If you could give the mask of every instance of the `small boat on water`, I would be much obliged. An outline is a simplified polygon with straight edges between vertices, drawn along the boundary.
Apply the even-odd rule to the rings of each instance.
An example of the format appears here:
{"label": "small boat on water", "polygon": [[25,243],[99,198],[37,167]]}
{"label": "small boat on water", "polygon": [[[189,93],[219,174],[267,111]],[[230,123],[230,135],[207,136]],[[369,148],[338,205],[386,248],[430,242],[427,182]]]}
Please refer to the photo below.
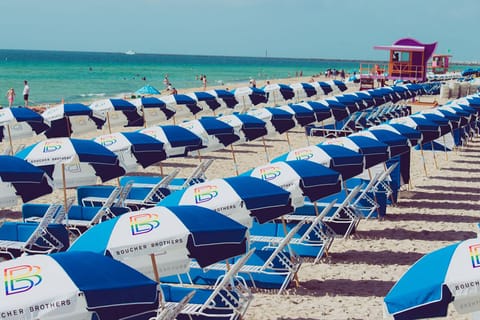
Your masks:
{"label": "small boat on water", "polygon": [[125,52],[125,54],[130,55],[135,55],[136,53],[136,52],[132,50],[129,50]]}

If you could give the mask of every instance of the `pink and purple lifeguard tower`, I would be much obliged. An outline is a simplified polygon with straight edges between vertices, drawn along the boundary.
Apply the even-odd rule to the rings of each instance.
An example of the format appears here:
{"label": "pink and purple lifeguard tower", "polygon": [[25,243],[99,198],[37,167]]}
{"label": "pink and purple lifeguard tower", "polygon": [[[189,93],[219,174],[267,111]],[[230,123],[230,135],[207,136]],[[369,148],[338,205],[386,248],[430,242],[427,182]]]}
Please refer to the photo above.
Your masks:
{"label": "pink and purple lifeguard tower", "polygon": [[373,83],[374,78],[383,83],[387,80],[397,80],[421,82],[427,80],[427,62],[432,56],[437,44],[436,42],[431,44],[424,44],[412,38],[403,38],[390,45],[386,45],[374,46],[374,49],[381,50],[385,50],[389,51],[389,60],[388,65],[379,66],[377,63],[373,68],[368,67],[368,72],[363,72],[365,68],[361,65],[360,80],[361,84],[363,77],[365,83]]}

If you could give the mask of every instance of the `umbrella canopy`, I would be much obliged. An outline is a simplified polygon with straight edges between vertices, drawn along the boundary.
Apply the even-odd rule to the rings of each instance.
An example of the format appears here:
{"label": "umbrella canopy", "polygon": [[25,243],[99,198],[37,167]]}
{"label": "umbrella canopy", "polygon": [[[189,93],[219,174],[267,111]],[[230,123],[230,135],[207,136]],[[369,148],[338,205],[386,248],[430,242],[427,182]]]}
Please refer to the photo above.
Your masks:
{"label": "umbrella canopy", "polygon": [[344,147],[363,155],[365,160],[365,170],[376,165],[384,162],[389,159],[388,147],[389,146],[375,139],[369,138],[365,136],[354,136],[350,135],[347,137],[341,137],[332,139],[328,139],[323,142],[322,145],[336,145]]}
{"label": "umbrella canopy", "polygon": [[314,122],[316,122],[316,117],[315,113],[312,108],[309,108],[301,105],[295,104],[291,104],[289,105],[285,105],[278,107],[277,108],[285,111],[293,115],[298,125],[303,126],[305,126]]}
{"label": "umbrella canopy", "polygon": [[0,312],[5,319],[90,319],[113,320],[135,316],[135,319],[148,319],[156,315],[156,310],[158,306],[158,298],[157,283],[135,270],[113,259],[97,254],[86,252],[64,252],[48,255],[34,255],[24,256],[0,263],[2,282],[0,305]]}
{"label": "umbrella canopy", "polygon": [[268,134],[271,135],[277,134],[281,134],[295,127],[296,125],[293,114],[284,110],[274,107],[263,107],[265,108],[253,109],[249,110],[247,114],[255,117],[264,121],[267,125]]}
{"label": "umbrella canopy", "polygon": [[[16,154],[17,157],[24,159],[36,166],[46,171],[53,179],[56,187],[73,187],[88,184],[96,184],[98,175],[103,182],[121,176],[125,174],[125,170],[119,166],[119,159],[115,154],[103,146],[91,140],[87,140],[68,138],[52,138],[37,143],[27,147]],[[65,183],[61,180],[66,179]]]}
{"label": "umbrella canopy", "polygon": [[410,267],[389,292],[384,299],[387,313],[395,319],[412,319],[438,317],[446,317],[449,304],[453,303],[458,313],[468,313],[480,311],[478,303],[480,296],[479,282],[480,274],[478,251],[480,247],[480,240],[476,238],[456,243],[427,254]]}
{"label": "umbrella canopy", "polygon": [[422,137],[422,133],[419,131],[411,127],[404,124],[398,123],[393,123],[389,121],[389,122],[378,125],[370,128],[369,130],[375,130],[380,129],[390,131],[401,135],[407,138],[411,147],[415,146],[421,141]]}
{"label": "umbrella canopy", "polygon": [[343,180],[353,177],[361,173],[364,167],[364,157],[360,154],[342,146],[319,144],[293,150],[274,159],[272,163],[279,161],[294,160],[309,160],[323,165],[339,172],[342,176]]}
{"label": "umbrella canopy", "polygon": [[388,122],[394,124],[402,124],[410,127],[416,130],[421,132],[422,136],[421,140],[422,144],[435,140],[441,136],[440,125],[429,120],[423,117],[415,116],[411,116],[405,117],[392,119]]}
{"label": "umbrella canopy", "polygon": [[367,109],[368,108],[375,106],[375,101],[374,99],[368,92],[364,91],[358,91],[351,94],[355,95],[363,101],[363,102]]}
{"label": "umbrella canopy", "polygon": [[75,103],[71,104],[62,104],[51,107],[45,110],[42,114],[43,118],[50,123],[50,128],[45,131],[45,135],[47,138],[64,137],[69,137],[77,131],[74,124],[69,117],[83,116],[93,123],[90,127],[94,127],[102,124],[102,120],[93,116],[93,110],[81,103]]}
{"label": "umbrella canopy", "polygon": [[122,166],[128,172],[135,171],[138,163],[144,168],[166,159],[166,153],[164,149],[164,144],[160,141],[148,135],[137,132],[126,132],[122,133],[116,133],[101,135],[93,140],[105,147],[117,155]]}
{"label": "umbrella canopy", "polygon": [[101,121],[97,121],[98,127],[101,128],[105,122],[109,122],[109,113],[116,111],[122,112],[125,117],[127,121],[125,125],[128,126],[143,126],[143,118],[139,111],[137,107],[130,102],[126,100],[120,99],[102,99],[104,100],[99,100],[92,103],[89,108],[93,110],[93,116],[96,118],[101,119]]}
{"label": "umbrella canopy", "polygon": [[291,194],[282,188],[261,179],[247,176],[239,176],[235,177],[210,180],[202,183],[198,183],[187,188],[172,193],[158,203],[163,206],[188,205],[196,205],[208,208],[219,212],[248,227],[251,227],[254,218],[261,223],[271,220],[285,214],[293,212],[293,208],[291,205]]}
{"label": "umbrella canopy", "polygon": [[202,108],[198,105],[198,101],[187,95],[183,94],[170,94],[172,95],[161,96],[160,99],[165,102],[167,107],[171,109],[175,110],[175,116],[189,116],[194,115],[202,111]]}
{"label": "umbrella canopy", "polygon": [[240,136],[234,133],[234,129],[232,126],[213,117],[204,117],[197,120],[192,120],[181,123],[178,125],[192,132],[203,139],[202,144],[206,146],[206,147],[203,151],[219,150],[241,139]]}
{"label": "umbrella canopy", "polygon": [[12,137],[9,133],[11,127],[19,123],[26,124],[28,132],[25,133],[29,135],[38,134],[43,132],[49,128],[49,122],[47,121],[39,114],[30,109],[26,108],[19,107],[17,108],[10,108],[0,109],[0,141],[3,141],[4,137],[7,136]]}
{"label": "umbrella canopy", "polygon": [[232,109],[239,103],[236,99],[233,93],[227,90],[219,89],[212,89],[214,90],[209,90],[205,92],[217,98],[217,101],[220,103],[221,107],[226,107],[224,108]]}
{"label": "umbrella canopy", "polygon": [[205,147],[202,143],[202,139],[198,136],[190,131],[182,127],[174,125],[164,125],[162,126],[155,126],[139,130],[139,132],[152,137],[164,143],[164,149],[168,158],[182,156],[186,156],[189,152],[204,148]]}
{"label": "umbrella canopy", "polygon": [[447,133],[451,132],[452,130],[453,125],[449,119],[449,118],[442,114],[440,115],[434,113],[426,112],[420,112],[422,113],[417,113],[410,116],[413,118],[420,118],[428,120],[433,123],[437,124],[438,128],[440,131],[440,136],[444,135]]}
{"label": "umbrella canopy", "polygon": [[409,151],[411,147],[407,138],[400,134],[393,131],[383,129],[379,129],[374,126],[368,129],[370,130],[365,130],[349,135],[350,138],[358,136],[362,136],[377,140],[387,145],[388,153],[390,159],[398,155],[400,155]]}
{"label": "umbrella canopy", "polygon": [[[148,115],[148,110],[144,110],[147,109],[159,109],[162,113],[164,116],[165,120],[167,120],[171,118],[175,115],[175,109],[172,107],[168,107],[166,103],[162,100],[158,98],[154,97],[143,97],[136,99],[132,100],[132,104],[136,106],[138,108],[143,108],[144,115]],[[150,117],[145,117],[148,118]],[[145,119],[148,120],[150,119]]]}
{"label": "umbrella canopy", "polygon": [[49,193],[53,191],[51,184],[52,183],[46,172],[24,160],[14,156],[0,155],[0,185],[2,191],[0,195],[0,207],[8,207],[16,204],[17,196],[20,196],[23,202],[27,202]]}
{"label": "umbrella canopy", "polygon": [[244,111],[250,107],[257,105],[261,103],[267,103],[268,99],[267,93],[259,88],[249,87],[241,87],[235,89],[231,91],[235,98],[244,109]]}
{"label": "umbrella canopy", "polygon": [[315,101],[307,101],[309,102],[304,102],[296,104],[293,105],[298,106],[296,105],[301,106],[310,109],[314,112],[315,116],[316,122],[320,122],[333,116],[330,108],[323,104]]}
{"label": "umbrella canopy", "polygon": [[287,101],[293,98],[295,95],[294,89],[288,85],[282,84],[268,84],[261,89],[266,93],[268,98],[267,103],[271,103],[276,104],[278,103]]}
{"label": "umbrella canopy", "polygon": [[316,101],[324,105],[330,109],[333,116],[336,121],[339,121],[344,119],[350,115],[350,111],[347,105],[344,104],[335,99],[330,98],[330,99]]}
{"label": "umbrella canopy", "polygon": [[311,98],[309,97],[315,96],[320,93],[316,90],[318,89],[313,85],[309,83],[295,83],[291,85],[291,87],[294,91],[295,95],[295,98],[300,99]]}
{"label": "umbrella canopy", "polygon": [[318,85],[322,91],[323,91],[324,95],[328,95],[329,93],[333,92],[333,90],[332,85],[326,82],[320,81],[321,82],[312,83],[314,86],[318,84]]}
{"label": "umbrella canopy", "polygon": [[201,108],[207,110],[205,109],[210,109],[214,111],[221,107],[222,105],[215,95],[212,94],[207,92],[201,91],[199,92],[187,93],[186,95],[197,101],[197,105]]}
{"label": "umbrella canopy", "polygon": [[293,160],[289,161],[280,161],[273,163],[259,166],[242,174],[249,176],[256,177],[274,184],[292,193],[292,203],[295,208],[300,207],[304,205],[304,196],[308,197],[310,201],[315,201],[326,196],[333,194],[341,190],[341,178],[339,173],[320,164],[314,162],[303,160]]}
{"label": "umbrella canopy", "polygon": [[92,227],[79,237],[70,247],[68,251],[90,251],[110,256],[131,266],[143,271],[140,262],[145,259],[145,273],[152,269],[150,258],[151,253],[161,257],[157,262],[158,275],[165,276],[180,273],[188,272],[190,259],[196,259],[200,266],[205,267],[211,264],[245,253],[247,248],[247,228],[224,215],[209,209],[198,206],[175,206],[169,207],[158,206],[144,210],[130,212]]}
{"label": "umbrella canopy", "polygon": [[348,89],[344,82],[343,82],[339,80],[331,80],[333,81],[329,81],[334,85],[332,85],[332,89],[336,87],[339,92],[343,92],[347,90],[349,90]]}
{"label": "umbrella canopy", "polygon": [[230,115],[218,117],[217,119],[233,127],[236,135],[241,136],[240,142],[252,141],[260,137],[267,135],[267,125],[265,121],[254,116],[246,114],[236,114],[234,115]]}
{"label": "umbrella canopy", "polygon": [[151,95],[160,94],[160,91],[158,90],[154,87],[150,85],[146,85],[135,91],[135,94],[140,95]]}

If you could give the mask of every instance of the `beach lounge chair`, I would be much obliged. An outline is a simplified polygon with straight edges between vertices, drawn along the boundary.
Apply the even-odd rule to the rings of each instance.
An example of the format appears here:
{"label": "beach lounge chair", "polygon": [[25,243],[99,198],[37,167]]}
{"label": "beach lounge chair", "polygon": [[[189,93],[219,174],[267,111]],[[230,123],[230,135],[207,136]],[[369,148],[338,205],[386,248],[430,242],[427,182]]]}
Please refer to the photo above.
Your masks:
{"label": "beach lounge chair", "polygon": [[121,187],[105,186],[85,186],[77,188],[77,198],[79,203],[84,206],[103,206],[110,198],[115,197],[114,193],[118,191],[118,196],[122,195],[122,197],[113,201],[114,205],[121,204],[128,207],[133,210],[138,210],[142,208],[155,206],[161,199],[166,197],[170,192],[168,186],[179,172],[178,168],[167,176],[163,178],[156,184],[152,187],[142,186],[135,186],[133,181],[128,183]]}
{"label": "beach lounge chair", "polygon": [[330,204],[325,207],[318,215],[311,216],[309,215],[305,216],[292,214],[288,215],[284,215],[280,221],[274,221],[263,224],[254,223],[251,232],[250,241],[254,242],[267,243],[271,245],[278,244],[282,242],[286,234],[299,223],[303,224],[299,229],[297,234],[295,234],[288,245],[288,249],[291,250],[301,257],[313,257],[316,264],[329,249],[334,239],[334,235],[323,223],[323,218],[331,211],[337,200],[333,200]]}
{"label": "beach lounge chair", "polygon": [[196,287],[193,289],[187,286],[174,285],[170,284],[162,284],[161,287],[165,302],[165,308],[177,307],[180,302],[194,290],[194,294],[181,310],[175,319],[186,319],[190,320],[197,319],[210,319],[233,320],[242,319],[248,308],[253,298],[251,291],[247,286],[244,279],[238,275],[240,271],[251,257],[254,250],[250,250],[247,254],[238,259],[238,261],[216,279],[212,288],[202,288]]}
{"label": "beach lounge chair", "polygon": [[323,198],[319,202],[313,203],[309,201],[305,201],[305,205],[295,210],[294,214],[297,215],[315,216],[318,210],[322,210],[330,204],[332,200],[336,199],[337,203],[335,203],[333,207],[325,216],[322,221],[329,230],[335,237],[346,238],[354,231],[362,215],[359,211],[353,204],[356,198],[360,193],[362,186],[360,184],[347,193],[345,190],[336,194]]}
{"label": "beach lounge chair", "polygon": [[[171,190],[180,190],[185,188],[196,183],[203,182],[207,180],[207,178],[205,174],[206,170],[210,167],[213,162],[213,159],[206,159],[201,162],[193,171],[188,177],[184,178],[174,178],[168,186],[167,188]],[[120,178],[120,185],[125,185],[129,183],[133,183],[133,187],[153,187],[161,181],[165,177],[159,176],[134,176],[128,175]]]}
{"label": "beach lounge chair", "polygon": [[[265,244],[260,246],[256,246],[256,250],[252,254],[245,264],[240,269],[239,276],[245,279],[247,285],[254,288],[278,290],[279,294],[283,292],[291,283],[295,277],[301,265],[300,257],[288,250],[287,246],[302,226],[304,222],[300,222],[294,227],[290,231],[280,243],[271,244]],[[228,263],[218,263],[211,265],[202,270],[196,261],[191,261],[190,270],[187,274],[183,274],[160,278],[161,282],[178,283],[185,283],[201,285],[213,285],[218,277],[228,270]],[[230,262],[236,262],[240,258],[235,258]]]}
{"label": "beach lounge chair", "polygon": [[24,254],[36,254],[43,253],[43,254],[67,250],[69,246],[69,239],[68,232],[64,225],[52,223],[59,209],[58,207],[52,207],[39,222],[20,222],[6,221],[0,227],[0,255],[7,258],[14,258]]}

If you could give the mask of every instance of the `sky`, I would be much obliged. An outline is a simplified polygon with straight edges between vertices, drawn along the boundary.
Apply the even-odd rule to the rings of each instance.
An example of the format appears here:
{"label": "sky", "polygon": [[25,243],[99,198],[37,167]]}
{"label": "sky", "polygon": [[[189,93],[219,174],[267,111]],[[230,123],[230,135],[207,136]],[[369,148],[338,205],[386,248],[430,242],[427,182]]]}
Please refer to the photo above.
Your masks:
{"label": "sky", "polygon": [[479,31],[478,14],[480,10],[480,1],[476,0],[287,0],[52,0],[0,0],[0,49],[27,49],[106,52],[122,52],[133,50],[139,53],[184,54],[239,56],[306,58],[385,60],[388,52],[373,49],[373,45],[389,45],[404,37],[414,38],[423,43],[439,42],[435,53],[453,54],[453,61],[480,61],[480,43],[477,39]]}

